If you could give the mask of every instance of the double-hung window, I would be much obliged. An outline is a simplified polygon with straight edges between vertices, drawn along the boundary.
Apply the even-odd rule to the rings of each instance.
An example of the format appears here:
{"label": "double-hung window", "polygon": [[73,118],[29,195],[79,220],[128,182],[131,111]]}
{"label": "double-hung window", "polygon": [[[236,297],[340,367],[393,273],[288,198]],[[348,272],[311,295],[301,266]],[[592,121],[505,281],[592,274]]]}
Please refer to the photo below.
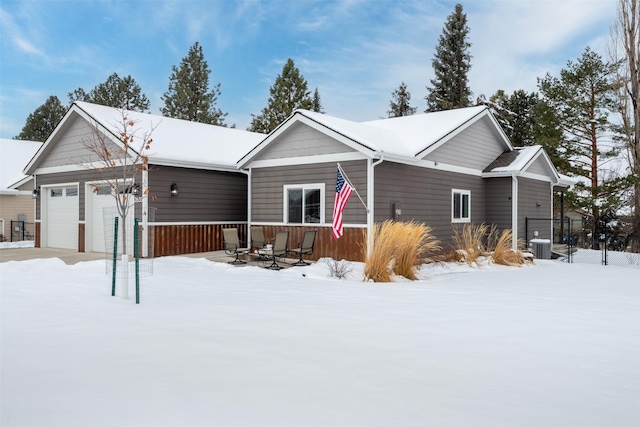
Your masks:
{"label": "double-hung window", "polygon": [[290,185],[284,185],[284,223],[291,223],[306,224],[311,223],[324,223],[324,200],[325,186],[323,182],[318,184]]}
{"label": "double-hung window", "polygon": [[457,223],[470,222],[470,217],[471,209],[470,205],[471,199],[471,192],[467,190],[452,189],[452,222]]}

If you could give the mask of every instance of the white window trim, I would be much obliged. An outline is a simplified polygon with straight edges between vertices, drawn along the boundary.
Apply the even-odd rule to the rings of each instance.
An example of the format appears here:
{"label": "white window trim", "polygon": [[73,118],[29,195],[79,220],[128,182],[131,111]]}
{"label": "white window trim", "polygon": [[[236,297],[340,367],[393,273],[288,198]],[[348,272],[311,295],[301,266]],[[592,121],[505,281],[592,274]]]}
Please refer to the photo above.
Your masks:
{"label": "white window trim", "polygon": [[[451,214],[451,223],[471,223],[471,191],[469,190],[456,189],[452,189],[451,196],[451,206],[450,210]],[[454,200],[456,194],[460,194],[462,196],[467,194],[469,202],[468,205],[468,217],[454,218]]]}
{"label": "white window trim", "polygon": [[[320,224],[325,224],[325,183],[310,183],[308,184],[288,184],[283,186],[283,224],[289,224],[288,217],[288,200],[289,202],[288,191],[291,189],[299,189],[303,190],[316,189],[320,190]],[[304,216],[301,225],[310,224],[304,222]],[[311,223],[314,224],[319,224],[317,223]]]}

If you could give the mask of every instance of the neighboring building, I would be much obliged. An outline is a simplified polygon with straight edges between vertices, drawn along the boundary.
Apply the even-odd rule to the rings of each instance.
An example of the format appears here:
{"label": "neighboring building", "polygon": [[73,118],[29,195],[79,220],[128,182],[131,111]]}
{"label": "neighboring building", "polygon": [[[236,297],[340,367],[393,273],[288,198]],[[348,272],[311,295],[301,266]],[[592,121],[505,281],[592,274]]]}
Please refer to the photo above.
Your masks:
{"label": "neighboring building", "polygon": [[[452,243],[453,229],[466,223],[496,224],[499,229],[514,229],[514,248],[519,238],[525,239],[525,217],[552,218],[553,187],[565,186],[546,153],[540,146],[517,149],[513,147],[487,107],[480,106],[446,111],[358,123],[299,109],[238,162],[238,167],[248,171],[250,182],[249,221],[251,225],[263,225],[268,236],[281,228],[290,230],[290,245],[299,242],[304,229],[319,229],[315,257],[329,256],[338,259],[361,260],[367,243],[366,232],[370,233],[374,223],[388,219],[421,221],[430,226],[445,248]],[[337,162],[341,164],[362,200],[354,193],[344,211],[345,235],[336,241],[330,233],[336,181]],[[539,237],[551,236],[552,221],[539,230]]]}
{"label": "neighboring building", "polygon": [[[222,227],[236,226],[245,234],[247,221],[247,176],[236,168],[236,161],[259,143],[266,135],[239,130],[135,112],[127,111],[126,115],[133,120],[139,137],[153,128],[151,136],[153,140],[149,153],[149,170],[139,172],[127,188],[140,187],[140,193],[149,196],[136,198],[135,213],[143,226],[143,248],[152,248],[155,256],[189,253],[222,249]],[[86,143],[99,135],[106,137],[117,151],[123,146],[118,136],[122,130],[123,112],[119,109],[76,101],[23,172],[35,177],[38,194],[35,210],[36,232],[36,246],[53,247],[102,252],[106,251],[103,208],[114,207],[115,202],[108,187],[104,186],[106,177],[97,168],[95,155],[86,147]]]}
{"label": "neighboring building", "polygon": [[[16,240],[34,240],[34,201],[32,196],[34,188],[33,177],[24,174],[22,170],[42,145],[41,142],[7,139],[0,139],[0,233],[7,241]],[[11,226],[11,221],[14,221],[14,227]]]}

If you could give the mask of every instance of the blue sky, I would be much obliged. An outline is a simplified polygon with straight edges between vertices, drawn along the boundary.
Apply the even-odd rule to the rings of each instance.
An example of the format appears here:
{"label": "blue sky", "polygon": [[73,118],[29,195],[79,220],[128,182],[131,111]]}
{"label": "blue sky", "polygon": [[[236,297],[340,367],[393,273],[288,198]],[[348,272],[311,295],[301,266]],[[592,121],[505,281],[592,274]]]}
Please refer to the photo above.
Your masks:
{"label": "blue sky", "polygon": [[[79,87],[89,90],[115,72],[121,76],[132,75],[151,102],[151,113],[160,115],[161,97],[167,89],[172,65],[178,66],[196,40],[201,44],[211,71],[210,84],[222,83],[218,107],[229,113],[225,121],[242,129],[249,127],[252,114],[258,114],[267,104],[269,89],[288,58],[292,58],[312,89],[318,87],[325,113],[350,120],[363,121],[386,117],[392,92],[404,81],[412,96],[412,105],[423,111],[426,107],[426,87],[433,76],[431,61],[444,24],[458,2],[429,0],[249,1],[125,1],[0,0],[0,138],[12,138],[20,132],[28,115],[54,94],[66,105],[68,93]],[[475,97],[483,93],[488,97],[499,89],[536,91],[538,78],[549,72],[554,76],[571,60],[578,59],[588,45],[606,58],[606,46],[618,3],[614,0],[469,0],[462,3],[470,29],[472,67],[468,77]]]}

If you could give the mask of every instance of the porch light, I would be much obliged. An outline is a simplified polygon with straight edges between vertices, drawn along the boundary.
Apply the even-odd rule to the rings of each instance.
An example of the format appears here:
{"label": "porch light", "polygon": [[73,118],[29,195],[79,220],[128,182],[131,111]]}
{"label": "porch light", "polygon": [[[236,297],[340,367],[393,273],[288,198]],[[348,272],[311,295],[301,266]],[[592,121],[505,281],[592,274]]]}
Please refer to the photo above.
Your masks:
{"label": "porch light", "polygon": [[171,196],[177,196],[178,194],[178,187],[176,183],[172,183],[170,188],[170,192]]}
{"label": "porch light", "polygon": [[40,193],[38,189],[34,189],[32,193],[32,197],[33,199],[37,199],[39,195],[39,193]]}
{"label": "porch light", "polygon": [[137,184],[133,184],[130,188],[130,193],[134,196],[138,196],[140,192],[140,186]]}

